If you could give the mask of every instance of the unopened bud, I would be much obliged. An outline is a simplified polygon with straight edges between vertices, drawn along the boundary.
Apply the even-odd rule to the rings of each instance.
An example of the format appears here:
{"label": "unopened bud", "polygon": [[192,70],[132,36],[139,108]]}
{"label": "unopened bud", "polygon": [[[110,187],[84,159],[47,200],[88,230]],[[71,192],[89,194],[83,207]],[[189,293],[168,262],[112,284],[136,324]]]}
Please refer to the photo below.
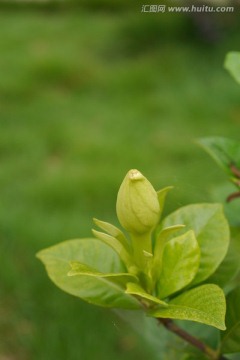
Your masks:
{"label": "unopened bud", "polygon": [[117,214],[119,221],[124,228],[131,233],[143,234],[154,229],[158,223],[160,214],[160,207],[157,194],[150,182],[137,170],[130,170],[127,174],[122,183],[118,192],[116,210],[117,208]]}

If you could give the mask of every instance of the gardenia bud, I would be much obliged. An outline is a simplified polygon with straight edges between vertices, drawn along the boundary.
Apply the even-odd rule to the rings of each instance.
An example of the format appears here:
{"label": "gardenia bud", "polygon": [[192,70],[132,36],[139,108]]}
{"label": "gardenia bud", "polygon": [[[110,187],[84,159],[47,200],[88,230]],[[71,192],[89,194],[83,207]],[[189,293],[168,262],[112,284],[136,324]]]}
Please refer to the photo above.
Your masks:
{"label": "gardenia bud", "polygon": [[128,232],[142,234],[149,232],[155,228],[159,220],[160,211],[160,207],[157,194],[150,182],[137,170],[129,170],[120,187],[117,198],[117,204],[116,206],[118,219],[121,224]]}

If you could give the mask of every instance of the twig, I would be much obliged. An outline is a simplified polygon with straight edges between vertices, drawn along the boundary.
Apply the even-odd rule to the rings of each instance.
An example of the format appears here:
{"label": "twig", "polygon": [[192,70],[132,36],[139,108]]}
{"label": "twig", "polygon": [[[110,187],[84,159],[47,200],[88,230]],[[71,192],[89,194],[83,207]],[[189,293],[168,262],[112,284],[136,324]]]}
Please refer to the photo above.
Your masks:
{"label": "twig", "polygon": [[[232,173],[237,179],[234,179],[233,181],[239,188],[240,186],[240,180],[239,182],[240,176],[240,169],[237,167],[232,163],[229,166],[230,169]],[[240,190],[229,195],[226,200],[228,202],[230,202],[235,199],[239,197],[240,197]]]}
{"label": "twig", "polygon": [[235,192],[229,195],[226,200],[228,202],[230,202],[235,199],[239,197],[240,197],[240,191],[236,192]]}
{"label": "twig", "polygon": [[184,330],[178,327],[171,319],[166,318],[157,318],[158,322],[164,326],[167,329],[183,339],[187,342],[194,346],[196,348],[197,348],[211,359],[214,360],[228,360],[222,355],[220,355],[220,358],[217,352],[208,346],[200,340],[191,335]]}
{"label": "twig", "polygon": [[233,164],[230,164],[230,169],[233,175],[235,175],[239,180],[240,178],[240,169]]}

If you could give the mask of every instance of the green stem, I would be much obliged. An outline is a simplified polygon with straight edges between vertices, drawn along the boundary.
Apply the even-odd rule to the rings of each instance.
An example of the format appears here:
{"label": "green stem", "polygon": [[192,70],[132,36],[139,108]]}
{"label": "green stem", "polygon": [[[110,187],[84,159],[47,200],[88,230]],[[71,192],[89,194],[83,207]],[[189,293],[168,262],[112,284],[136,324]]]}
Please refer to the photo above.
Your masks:
{"label": "green stem", "polygon": [[[133,250],[133,255],[135,262],[144,273],[146,269],[146,265],[149,258],[145,255],[147,253],[152,254],[152,245],[151,232],[147,232],[149,233],[139,234],[135,234],[137,233],[131,234],[131,235]],[[143,253],[146,252],[145,254]]]}
{"label": "green stem", "polygon": [[133,251],[133,255],[135,264],[137,265],[140,271],[139,277],[143,287],[144,287],[147,292],[151,293],[153,289],[153,283],[150,272],[151,265],[152,259],[153,261],[152,254],[152,243],[151,232],[147,232],[149,233],[140,234],[132,233],[131,236]]}

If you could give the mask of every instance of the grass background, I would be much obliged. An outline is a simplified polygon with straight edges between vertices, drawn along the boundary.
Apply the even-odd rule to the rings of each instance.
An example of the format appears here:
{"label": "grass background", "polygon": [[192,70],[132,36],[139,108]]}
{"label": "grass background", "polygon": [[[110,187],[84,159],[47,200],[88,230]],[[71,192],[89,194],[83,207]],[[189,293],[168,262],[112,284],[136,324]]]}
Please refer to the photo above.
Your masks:
{"label": "grass background", "polygon": [[137,168],[145,174],[157,189],[169,185],[176,187],[169,196],[167,212],[188,203],[211,201],[211,190],[226,179],[221,172],[194,142],[198,137],[217,135],[239,139],[240,117],[239,88],[223,68],[224,55],[231,50],[239,50],[239,15],[218,18],[216,26],[220,28],[220,40],[212,42],[206,35],[200,37],[192,19],[181,15],[140,14],[140,10],[123,11],[91,10],[78,8],[68,9],[40,8],[0,8],[0,69],[0,255],[1,259],[0,306],[0,360],[91,359],[162,359],[113,313],[84,303],[80,300],[63,293],[50,283],[41,264],[34,257],[38,250],[69,238],[91,236],[92,216],[117,224],[115,203],[118,187],[129,168]]}

